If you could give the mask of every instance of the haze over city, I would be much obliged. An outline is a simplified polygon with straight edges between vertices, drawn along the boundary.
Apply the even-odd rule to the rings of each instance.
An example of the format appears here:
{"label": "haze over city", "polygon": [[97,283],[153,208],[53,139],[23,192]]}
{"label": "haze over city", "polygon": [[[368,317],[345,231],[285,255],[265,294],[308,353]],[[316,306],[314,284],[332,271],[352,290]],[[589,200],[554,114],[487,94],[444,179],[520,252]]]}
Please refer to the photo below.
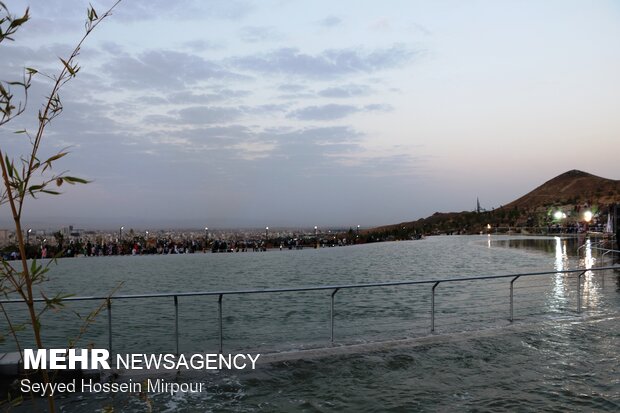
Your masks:
{"label": "haze over city", "polygon": [[[30,226],[76,225],[87,228],[144,227],[356,226],[373,226],[415,219],[440,211],[472,210],[478,197],[486,209],[505,204],[564,171],[576,169],[619,180],[617,155],[620,120],[616,113],[620,86],[620,5],[616,2],[545,1],[335,2],[260,1],[131,1],[123,1],[86,43],[78,59],[82,69],[62,94],[66,111],[50,126],[41,152],[48,155],[68,146],[72,152],[56,167],[92,181],[89,185],[64,188],[64,195],[29,201],[23,221]],[[30,5],[31,19],[3,49],[0,74],[3,80],[19,79],[25,66],[54,74],[81,35],[89,1],[5,2],[15,15]],[[3,148],[16,158],[26,149],[26,137],[11,132],[34,127],[36,111],[49,87],[35,76],[27,113],[0,129]],[[10,226],[8,208],[1,209],[0,226]],[[99,12],[112,5],[112,1],[92,2]]]}

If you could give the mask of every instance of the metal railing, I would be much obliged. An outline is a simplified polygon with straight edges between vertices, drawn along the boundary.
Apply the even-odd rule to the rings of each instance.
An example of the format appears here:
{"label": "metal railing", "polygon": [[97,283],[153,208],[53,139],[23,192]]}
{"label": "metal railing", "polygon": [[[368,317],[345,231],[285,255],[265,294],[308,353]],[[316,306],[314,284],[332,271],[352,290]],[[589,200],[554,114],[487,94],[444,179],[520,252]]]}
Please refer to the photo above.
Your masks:
{"label": "metal railing", "polygon": [[594,251],[598,251],[600,257],[602,258],[611,253],[612,254],[620,254],[620,250],[611,249],[607,248],[596,247],[592,247],[591,250]]}
{"label": "metal railing", "polygon": [[577,252],[579,255],[579,252],[583,249],[598,249],[598,246],[605,244],[605,240],[598,240],[600,241],[590,242],[586,242],[581,245],[577,248]]}
{"label": "metal railing", "polygon": [[[588,272],[595,272],[609,270],[620,270],[620,266],[608,266],[606,267],[584,268],[570,270],[537,272],[497,275],[486,275],[473,277],[451,278],[428,280],[404,281],[352,284],[315,286],[309,287],[262,289],[242,290],[205,291],[125,295],[109,296],[97,296],[69,297],[62,300],[67,302],[76,301],[84,301],[105,300],[107,309],[108,327],[108,350],[112,353],[113,343],[112,301],[154,298],[173,298],[175,313],[175,326],[174,330],[176,349],[176,354],[180,354],[179,341],[179,297],[218,296],[219,352],[223,353],[224,333],[223,300],[224,296],[259,294],[269,294],[288,293],[326,290],[331,291],[330,326],[330,342],[334,343],[335,317],[335,296],[340,290],[353,289],[376,288],[415,285],[431,285],[430,332],[435,333],[435,299],[437,287],[442,284],[460,283],[470,281],[478,282],[487,280],[510,279],[509,302],[509,314],[508,321],[514,322],[514,283],[521,278],[549,275],[577,274],[577,302],[576,313],[582,313],[582,294],[581,290],[582,276]],[[0,304],[7,304],[24,303],[21,299],[0,299]],[[44,299],[35,299],[34,302],[44,302]]]}

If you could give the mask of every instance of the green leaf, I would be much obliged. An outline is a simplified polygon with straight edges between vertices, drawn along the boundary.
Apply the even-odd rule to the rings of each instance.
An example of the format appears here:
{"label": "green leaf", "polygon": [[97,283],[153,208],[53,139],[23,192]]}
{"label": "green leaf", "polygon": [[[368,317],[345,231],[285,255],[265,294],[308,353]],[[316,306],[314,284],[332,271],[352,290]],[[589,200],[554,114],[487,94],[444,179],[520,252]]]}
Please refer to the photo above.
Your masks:
{"label": "green leaf", "polygon": [[91,4],[89,4],[88,15],[88,17],[89,21],[93,21],[98,19],[99,18],[94,8]]}
{"label": "green leaf", "polygon": [[50,163],[63,157],[67,155],[69,153],[67,152],[60,152],[57,154],[52,156],[45,161],[45,163]]}
{"label": "green leaf", "polygon": [[8,172],[9,177],[12,178],[13,178],[13,169],[14,171],[13,165],[10,161],[7,155],[5,155],[5,162]]}
{"label": "green leaf", "polygon": [[62,62],[69,73],[73,76],[75,76],[76,72],[75,72],[74,68],[71,67],[68,62],[61,58],[60,57],[61,62]]}
{"label": "green leaf", "polygon": [[63,178],[67,183],[72,184],[78,183],[83,184],[87,184],[90,182],[86,180],[81,178],[69,176],[64,176]]}
{"label": "green leaf", "polygon": [[35,276],[38,271],[38,268],[36,258],[34,258],[31,263],[30,270],[30,274],[31,276]]}

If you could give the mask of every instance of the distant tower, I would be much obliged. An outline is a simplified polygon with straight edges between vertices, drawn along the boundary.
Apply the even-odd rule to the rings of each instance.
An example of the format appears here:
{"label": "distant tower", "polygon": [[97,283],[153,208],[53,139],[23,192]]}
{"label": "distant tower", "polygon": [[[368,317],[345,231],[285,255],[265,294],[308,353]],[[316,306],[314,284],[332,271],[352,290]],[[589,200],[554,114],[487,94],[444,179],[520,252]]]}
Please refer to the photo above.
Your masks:
{"label": "distant tower", "polygon": [[477,196],[477,201],[476,212],[479,213],[481,212],[481,208],[479,200],[479,199]]}

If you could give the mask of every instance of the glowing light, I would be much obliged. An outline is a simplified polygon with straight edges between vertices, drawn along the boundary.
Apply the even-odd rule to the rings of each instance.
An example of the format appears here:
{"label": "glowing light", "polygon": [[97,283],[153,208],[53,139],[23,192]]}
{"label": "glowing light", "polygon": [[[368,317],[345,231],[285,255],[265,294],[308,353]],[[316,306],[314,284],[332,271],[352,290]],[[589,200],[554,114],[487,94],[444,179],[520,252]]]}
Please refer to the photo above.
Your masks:
{"label": "glowing light", "polygon": [[591,211],[585,211],[583,216],[585,221],[588,222],[592,221],[593,215]]}
{"label": "glowing light", "polygon": [[565,217],[565,214],[561,211],[556,211],[553,215],[556,220],[559,220]]}

